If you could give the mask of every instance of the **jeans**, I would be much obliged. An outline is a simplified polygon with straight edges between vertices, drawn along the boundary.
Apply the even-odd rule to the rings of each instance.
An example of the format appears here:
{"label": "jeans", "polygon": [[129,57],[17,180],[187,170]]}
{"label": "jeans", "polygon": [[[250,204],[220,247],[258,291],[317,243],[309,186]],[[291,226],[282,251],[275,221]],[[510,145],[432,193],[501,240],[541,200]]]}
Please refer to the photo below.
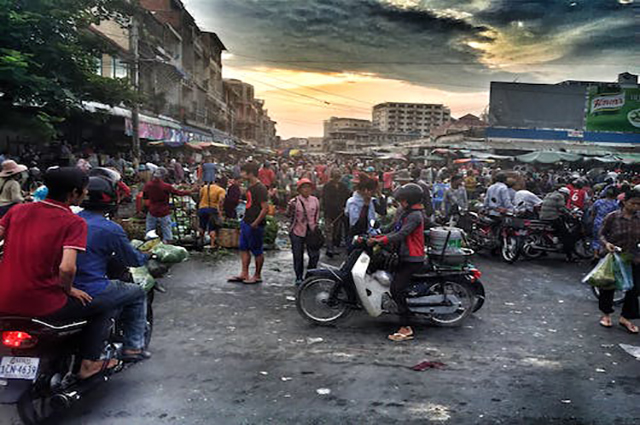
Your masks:
{"label": "jeans", "polygon": [[104,309],[115,310],[119,313],[119,317],[118,322],[122,329],[124,336],[124,349],[129,350],[139,350],[144,348],[146,325],[147,299],[145,291],[139,285],[117,281],[111,281],[107,287],[99,294],[93,297],[92,302],[87,306],[91,309],[104,310]]}
{"label": "jeans", "polygon": [[146,233],[157,229],[158,223],[161,229],[162,237],[163,242],[171,241],[172,239],[171,216],[169,215],[162,217],[156,217],[147,212],[146,221]]}
{"label": "jeans", "polygon": [[[627,319],[636,319],[640,318],[640,307],[638,298],[640,294],[640,264],[633,264],[632,267],[633,281],[634,287],[625,293],[621,316]],[[614,312],[613,303],[615,290],[606,290],[600,289],[599,308],[605,314],[610,314]]]}
{"label": "jeans", "polygon": [[[303,279],[304,269],[304,252],[306,237],[301,237],[291,233],[290,235],[294,264],[294,268],[296,276],[296,280],[299,281]],[[308,245],[306,247],[309,258],[308,269],[316,269],[320,256],[320,250],[311,250]]]}
{"label": "jeans", "polygon": [[106,306],[99,308],[91,304],[83,306],[81,302],[75,298],[69,297],[66,304],[59,310],[52,314],[39,319],[54,325],[65,325],[75,322],[87,320],[88,322],[82,331],[80,346],[80,355],[82,359],[95,361],[99,360],[105,346],[105,342],[108,338],[111,320],[117,313]]}

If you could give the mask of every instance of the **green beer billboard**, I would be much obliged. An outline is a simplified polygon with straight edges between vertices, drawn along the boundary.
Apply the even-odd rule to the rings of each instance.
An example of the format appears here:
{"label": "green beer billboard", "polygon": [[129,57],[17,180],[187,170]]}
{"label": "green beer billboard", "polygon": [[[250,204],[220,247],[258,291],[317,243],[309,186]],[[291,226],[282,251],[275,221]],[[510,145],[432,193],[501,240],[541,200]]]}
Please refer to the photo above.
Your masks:
{"label": "green beer billboard", "polygon": [[589,90],[586,123],[586,131],[626,132],[640,133],[640,88],[621,88],[617,90],[613,90],[609,87],[593,87]]}

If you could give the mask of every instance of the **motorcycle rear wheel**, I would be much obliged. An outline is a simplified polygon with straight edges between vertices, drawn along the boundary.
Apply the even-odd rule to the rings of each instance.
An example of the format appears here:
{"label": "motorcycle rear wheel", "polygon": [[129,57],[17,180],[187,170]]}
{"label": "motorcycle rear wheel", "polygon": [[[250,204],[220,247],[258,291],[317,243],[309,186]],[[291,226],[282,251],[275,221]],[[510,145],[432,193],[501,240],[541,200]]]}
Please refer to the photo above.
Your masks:
{"label": "motorcycle rear wheel", "polygon": [[337,289],[336,298],[332,303],[330,300],[331,295],[339,283],[333,280],[322,277],[311,277],[303,282],[298,289],[296,300],[296,306],[300,315],[313,324],[323,326],[330,326],[341,320],[345,319],[350,313],[352,309],[348,302],[348,295],[345,289],[342,285]]}
{"label": "motorcycle rear wheel", "polygon": [[52,417],[55,412],[51,407],[49,398],[44,396],[35,396],[33,388],[22,395],[17,404],[17,411],[21,420],[24,425],[37,425],[41,424]]}
{"label": "motorcycle rear wheel", "polygon": [[427,291],[427,295],[434,295],[445,294],[454,295],[459,298],[461,304],[458,308],[455,313],[443,314],[434,314],[429,317],[430,322],[442,327],[454,327],[461,326],[464,321],[471,315],[477,305],[477,300],[475,292],[468,284],[455,281],[446,281],[432,284]]}

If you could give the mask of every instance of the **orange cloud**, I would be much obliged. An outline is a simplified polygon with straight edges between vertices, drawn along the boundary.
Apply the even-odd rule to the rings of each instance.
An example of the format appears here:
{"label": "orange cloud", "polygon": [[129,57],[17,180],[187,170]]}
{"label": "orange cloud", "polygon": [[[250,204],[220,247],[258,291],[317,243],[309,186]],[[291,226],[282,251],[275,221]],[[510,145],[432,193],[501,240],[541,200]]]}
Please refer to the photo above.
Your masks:
{"label": "orange cloud", "polygon": [[459,92],[424,87],[397,80],[382,78],[372,74],[356,73],[329,73],[296,71],[263,67],[255,68],[235,68],[231,66],[224,66],[224,78],[238,78],[255,86],[256,97],[265,99],[271,118],[278,122],[278,133],[282,138],[323,136],[323,121],[332,116],[338,116],[371,119],[371,109],[375,104],[389,101],[427,103],[442,103],[450,107],[453,116],[459,116],[469,113],[480,114],[488,104],[488,90]]}

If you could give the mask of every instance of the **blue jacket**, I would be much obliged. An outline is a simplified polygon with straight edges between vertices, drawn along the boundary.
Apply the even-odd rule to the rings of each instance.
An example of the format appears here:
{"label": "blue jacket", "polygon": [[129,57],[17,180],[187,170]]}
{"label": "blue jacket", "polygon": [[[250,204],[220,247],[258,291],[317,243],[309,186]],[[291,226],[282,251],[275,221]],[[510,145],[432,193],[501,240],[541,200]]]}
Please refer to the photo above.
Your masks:
{"label": "blue jacket", "polygon": [[82,210],[78,215],[86,221],[88,226],[87,247],[85,253],[79,253],[77,260],[77,270],[74,283],[74,287],[88,293],[92,297],[99,295],[108,286],[107,268],[109,261],[114,257],[123,265],[129,267],[138,267],[143,265],[148,261],[146,256],[132,247],[126,233],[120,225],[107,219],[100,214]]}
{"label": "blue jacket", "polygon": [[[349,226],[352,227],[356,224],[360,216],[361,211],[364,206],[364,199],[358,192],[354,192],[353,196],[348,199],[345,208],[345,214],[349,220]],[[368,230],[371,231],[371,221],[375,221],[376,217],[375,206],[373,199],[372,199],[369,206],[367,222]]]}

